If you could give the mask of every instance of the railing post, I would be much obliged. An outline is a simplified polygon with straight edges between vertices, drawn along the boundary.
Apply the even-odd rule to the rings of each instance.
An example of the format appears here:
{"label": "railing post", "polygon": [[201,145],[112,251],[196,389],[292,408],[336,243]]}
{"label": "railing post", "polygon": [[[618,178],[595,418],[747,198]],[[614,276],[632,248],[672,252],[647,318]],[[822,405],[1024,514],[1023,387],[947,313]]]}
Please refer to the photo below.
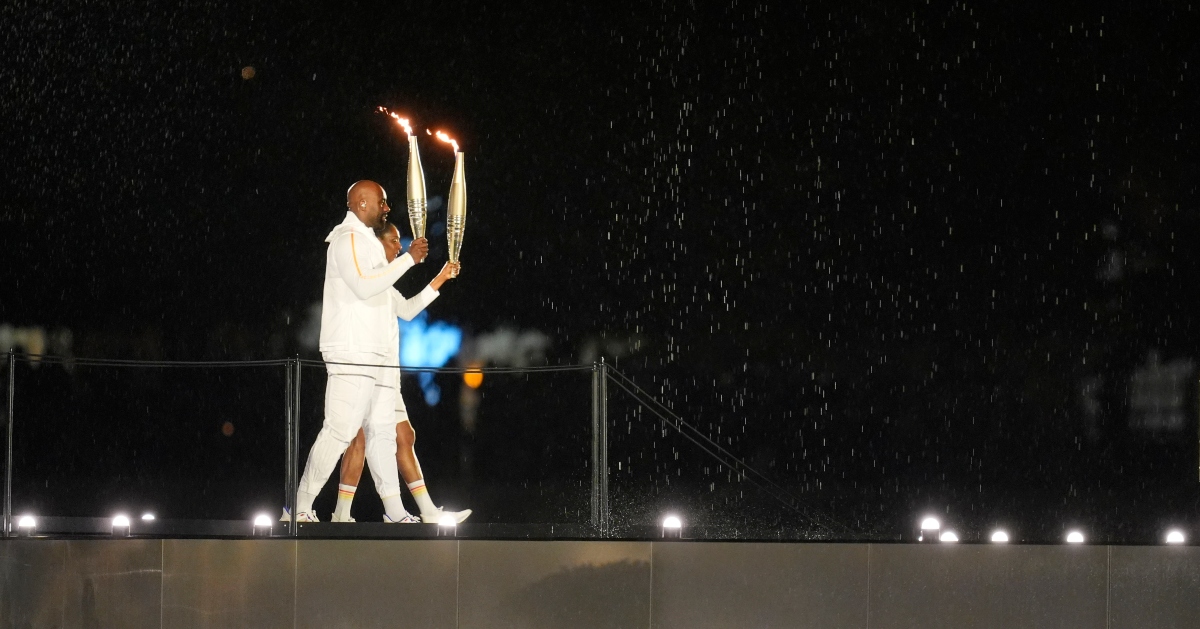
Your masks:
{"label": "railing post", "polygon": [[295,410],[293,406],[295,382],[294,359],[286,359],[285,364],[285,453],[285,494],[284,505],[288,513],[292,515],[292,522],[288,526],[288,534],[292,535],[295,522],[296,478],[295,480],[296,470],[295,452],[292,446],[296,429],[295,420]]}
{"label": "railing post", "polygon": [[4,537],[12,536],[12,496],[14,417],[15,373],[15,352],[10,348],[7,358],[8,377],[7,386],[6,446],[5,455],[5,464],[3,517]]}
{"label": "railing post", "polygon": [[593,365],[591,398],[592,404],[592,458],[591,524],[599,531],[601,537],[607,537],[609,533],[608,475],[607,452],[607,365],[602,361]]}
{"label": "railing post", "polygon": [[590,521],[592,526],[603,535],[600,512],[600,482],[601,468],[600,464],[599,413],[599,381],[601,377],[598,363],[593,363],[590,398],[591,404],[591,482],[590,505]]}
{"label": "railing post", "polygon": [[[289,497],[293,514],[295,513],[299,476],[300,417],[300,398],[302,383],[302,363],[298,354],[294,360],[294,370],[293,385],[291,389],[292,400],[291,404],[292,412],[292,432],[289,447],[289,453],[293,463],[291,467],[291,480],[289,484]],[[298,523],[293,516],[289,529],[290,536],[298,537]]]}
{"label": "railing post", "polygon": [[608,439],[607,432],[608,422],[607,401],[608,367],[602,358],[600,368],[600,398],[601,460],[603,473],[601,479],[601,512],[603,521],[605,538],[611,536],[611,518],[608,485],[609,476],[608,453]]}

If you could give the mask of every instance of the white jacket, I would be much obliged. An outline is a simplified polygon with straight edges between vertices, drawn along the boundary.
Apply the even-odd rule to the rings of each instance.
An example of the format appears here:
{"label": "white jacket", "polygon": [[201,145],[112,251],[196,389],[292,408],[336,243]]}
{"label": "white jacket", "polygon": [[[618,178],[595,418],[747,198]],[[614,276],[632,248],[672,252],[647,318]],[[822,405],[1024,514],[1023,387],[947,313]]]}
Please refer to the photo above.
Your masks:
{"label": "white jacket", "polygon": [[378,355],[382,363],[388,357],[397,355],[398,349],[392,341],[393,331],[397,326],[391,286],[415,263],[408,252],[387,264],[383,247],[373,232],[349,210],[343,222],[333,229],[325,240],[329,243],[323,293],[322,319],[319,348],[321,352],[362,352]]}

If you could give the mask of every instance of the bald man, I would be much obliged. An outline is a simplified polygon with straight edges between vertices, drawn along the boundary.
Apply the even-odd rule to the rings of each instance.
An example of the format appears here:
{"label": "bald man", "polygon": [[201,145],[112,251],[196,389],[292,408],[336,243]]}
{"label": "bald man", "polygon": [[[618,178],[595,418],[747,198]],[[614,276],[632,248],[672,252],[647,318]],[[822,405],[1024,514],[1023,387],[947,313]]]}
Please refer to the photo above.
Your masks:
{"label": "bald man", "polygon": [[[390,410],[395,407],[397,352],[391,345],[391,328],[396,326],[390,289],[406,271],[424,260],[429,250],[425,238],[414,240],[407,253],[388,262],[375,230],[384,230],[389,209],[385,190],[375,182],[363,180],[348,188],[346,218],[324,239],[328,243],[319,349],[328,369],[323,424],[309,455],[296,496],[296,518],[298,522],[318,522],[312,504],[359,428],[363,428],[367,462],[385,509],[384,522],[418,522],[403,507],[397,466],[395,421],[391,414],[369,412],[374,402]],[[283,519],[290,519],[285,509]]]}

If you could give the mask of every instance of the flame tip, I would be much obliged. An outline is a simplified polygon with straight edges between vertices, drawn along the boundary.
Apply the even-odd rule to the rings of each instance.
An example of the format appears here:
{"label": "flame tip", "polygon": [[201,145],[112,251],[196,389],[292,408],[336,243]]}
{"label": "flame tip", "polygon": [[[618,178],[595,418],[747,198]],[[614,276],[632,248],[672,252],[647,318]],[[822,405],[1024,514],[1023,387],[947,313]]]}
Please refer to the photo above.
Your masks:
{"label": "flame tip", "polygon": [[442,141],[451,144],[455,152],[459,152],[459,148],[457,142],[447,134],[440,130],[436,132],[437,138]]}

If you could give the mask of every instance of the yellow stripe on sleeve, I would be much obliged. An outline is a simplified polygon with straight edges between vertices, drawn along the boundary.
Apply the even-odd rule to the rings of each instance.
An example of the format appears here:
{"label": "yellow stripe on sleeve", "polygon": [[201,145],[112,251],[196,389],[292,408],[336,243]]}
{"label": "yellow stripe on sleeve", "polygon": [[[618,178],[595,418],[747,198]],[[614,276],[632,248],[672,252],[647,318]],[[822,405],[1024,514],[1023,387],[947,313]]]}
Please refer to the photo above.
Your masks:
{"label": "yellow stripe on sleeve", "polygon": [[355,236],[353,232],[350,233],[351,238],[352,256],[357,273],[360,278],[364,277],[361,271],[357,258],[356,251]]}
{"label": "yellow stripe on sleeve", "polygon": [[352,256],[358,276],[363,279],[373,279],[384,276],[386,274],[388,266],[383,267],[384,271],[378,274],[368,276],[363,274],[357,258],[355,239],[355,235],[352,231],[350,234],[351,238]]}

